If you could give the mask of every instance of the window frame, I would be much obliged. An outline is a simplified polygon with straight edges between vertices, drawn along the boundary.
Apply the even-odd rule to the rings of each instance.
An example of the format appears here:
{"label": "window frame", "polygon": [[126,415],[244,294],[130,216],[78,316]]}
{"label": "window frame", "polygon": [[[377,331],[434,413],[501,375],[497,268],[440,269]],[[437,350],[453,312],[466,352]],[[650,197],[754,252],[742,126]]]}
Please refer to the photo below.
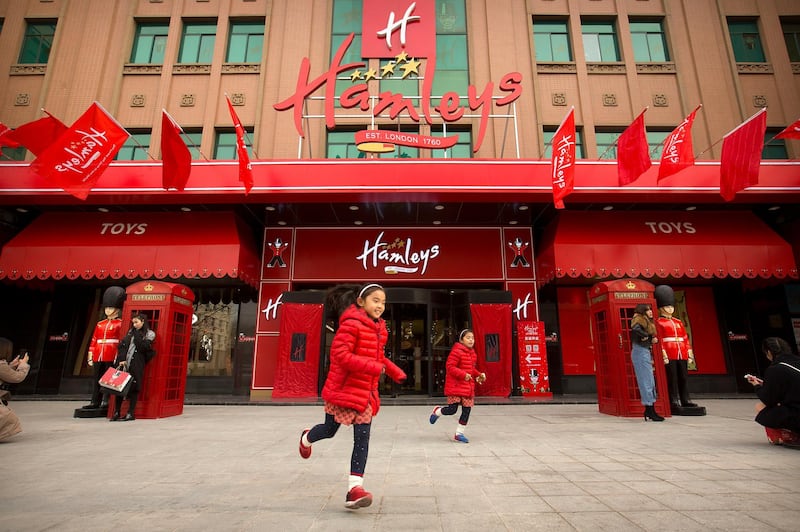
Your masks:
{"label": "window frame", "polygon": [[[215,128],[214,145],[212,158],[215,160],[238,160],[236,131],[232,128]],[[253,139],[254,133],[254,127],[244,127],[245,134],[245,144],[248,138]],[[230,157],[220,157],[220,150],[230,150]],[[253,157],[252,150],[252,146],[246,145],[248,156]],[[228,138],[232,139],[232,144],[228,143]],[[228,155],[227,151],[223,151],[223,155]],[[226,142],[220,142],[224,138]]]}
{"label": "window frame", "polygon": [[[136,21],[136,25],[134,37],[129,58],[129,63],[142,65],[151,64],[163,64],[164,62],[169,30],[169,25],[168,21],[160,21],[149,20],[145,21]],[[152,38],[147,55],[148,61],[142,61],[137,59],[140,46],[140,40]],[[164,32],[143,35],[142,29],[160,29]]]}
{"label": "window frame", "polygon": [[[49,19],[38,19],[32,20],[26,19],[26,25],[18,56],[18,64],[47,64],[49,60],[49,56],[51,52],[57,29],[57,20]],[[47,33],[33,34],[32,31],[36,28],[46,27],[52,28],[52,33]],[[28,58],[29,48],[36,48],[34,55],[36,60]],[[46,52],[41,51],[46,46]]]}
{"label": "window frame", "polygon": [[[178,52],[177,64],[211,64],[213,60],[214,52],[216,45],[216,41],[218,22],[205,20],[184,20],[182,29],[180,46]],[[213,28],[213,32],[204,32],[200,31],[196,33],[192,30],[203,30],[201,29]],[[197,43],[196,47],[192,42],[196,37]],[[208,39],[212,42],[209,47]]]}
{"label": "window frame", "polygon": [[[587,63],[617,63],[622,60],[616,19],[612,20],[594,19],[581,19],[581,35],[584,51],[584,58]],[[589,48],[587,45],[587,39],[593,36],[597,36],[597,51],[599,54],[599,60],[594,59],[589,57]],[[609,26],[611,31],[609,32],[587,32],[587,28]],[[613,46],[613,52],[614,60],[604,56],[603,50],[608,48],[609,44]],[[604,39],[599,36],[609,36],[610,34],[611,39],[610,43],[603,43]]]}
{"label": "window frame", "polygon": [[[136,161],[149,160],[150,156],[149,151],[152,138],[152,130],[148,129],[128,129],[130,135],[117,153],[114,159],[116,161]],[[128,149],[131,153],[132,157],[128,157],[125,153]],[[147,143],[142,142],[146,136]],[[120,154],[125,154],[125,157],[121,157]],[[137,155],[144,155],[138,158]]]}
{"label": "window frame", "polygon": [[[574,61],[574,58],[570,36],[569,19],[560,19],[533,17],[532,29],[534,44],[534,60],[538,63],[542,62],[569,63]],[[564,36],[566,48],[566,59],[557,58],[553,52],[556,47],[553,43],[553,36]],[[536,31],[538,25],[548,25],[563,24],[564,33],[560,33],[549,31]],[[549,58],[540,57],[539,55],[543,50],[536,44],[538,40],[546,40],[549,53]],[[563,45],[559,42],[558,46]]]}
{"label": "window frame", "polygon": [[[228,40],[226,48],[226,63],[237,63],[260,64],[263,58],[266,29],[266,23],[265,19],[254,20],[252,19],[229,19],[229,25]],[[234,47],[234,40],[244,35],[244,51],[242,60],[235,60],[231,58]],[[254,37],[258,42],[257,52],[252,51],[254,55],[257,53],[258,57],[251,57],[250,44]],[[237,32],[236,29],[254,29],[257,25],[261,31],[260,33],[244,32]]]}
{"label": "window frame", "polygon": [[[747,18],[727,17],[727,23],[728,35],[736,63],[767,63],[766,52],[761,38],[758,19],[754,18]],[[758,47],[753,49],[752,56],[744,48],[747,46],[745,38],[746,34],[755,36],[753,43]],[[752,31],[744,31],[745,25],[752,25],[755,29],[749,28]],[[735,32],[733,30],[733,26],[737,26],[743,30]],[[748,54],[747,56],[740,55],[743,53]],[[739,43],[741,38],[741,46]]]}
{"label": "window frame", "polygon": [[[641,18],[629,19],[629,24],[632,46],[634,57],[634,62],[639,63],[663,63],[671,61],[667,37],[663,19]],[[636,25],[658,24],[658,31],[656,32],[647,30],[642,28],[643,31],[633,31]],[[661,45],[663,53],[663,58],[653,59],[653,48]],[[637,45],[636,35],[644,35],[644,50],[642,47]],[[647,59],[642,59],[639,55],[643,50],[647,51]],[[659,43],[653,43],[654,39],[658,39]]]}

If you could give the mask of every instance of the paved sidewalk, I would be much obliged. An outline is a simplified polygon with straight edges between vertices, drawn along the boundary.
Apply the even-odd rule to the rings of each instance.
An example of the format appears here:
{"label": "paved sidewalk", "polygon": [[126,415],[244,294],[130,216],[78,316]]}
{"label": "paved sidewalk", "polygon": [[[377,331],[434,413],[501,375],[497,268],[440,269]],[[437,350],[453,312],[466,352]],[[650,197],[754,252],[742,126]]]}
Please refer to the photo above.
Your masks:
{"label": "paved sidewalk", "polygon": [[296,450],[301,428],[323,421],[321,406],[186,406],[182,416],[124,423],[72,418],[76,401],[18,401],[11,404],[22,420],[24,433],[0,447],[3,477],[0,488],[3,503],[1,531],[305,531],[368,530],[479,531],[644,530],[797,531],[800,527],[800,451],[768,445],[763,430],[752,421],[752,400],[706,400],[706,417],[670,417],[663,424],[600,414],[594,404],[476,405],[468,429],[469,445],[452,442],[456,417],[443,417],[431,427],[428,406],[385,406],[374,421],[365,487],[375,495],[373,506],[353,512],[343,508],[353,431],[345,426],[334,439],[316,443],[310,460],[302,460]]}

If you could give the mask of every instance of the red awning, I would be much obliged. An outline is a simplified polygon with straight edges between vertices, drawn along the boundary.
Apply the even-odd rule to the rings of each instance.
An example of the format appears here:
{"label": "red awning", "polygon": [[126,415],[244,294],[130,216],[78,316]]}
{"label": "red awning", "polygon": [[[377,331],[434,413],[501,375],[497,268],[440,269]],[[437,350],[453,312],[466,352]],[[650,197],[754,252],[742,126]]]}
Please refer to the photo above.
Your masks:
{"label": "red awning", "polygon": [[174,213],[61,213],[43,213],[3,247],[0,253],[0,278],[32,280],[37,279],[140,279],[215,278],[237,278],[254,286],[258,283],[260,262],[250,233],[232,212]]}
{"label": "red awning", "polygon": [[790,245],[751,212],[638,212],[562,212],[546,231],[536,259],[538,280],[546,282],[558,278],[607,278],[611,277],[708,278],[739,277],[752,278],[798,278],[798,271]]}

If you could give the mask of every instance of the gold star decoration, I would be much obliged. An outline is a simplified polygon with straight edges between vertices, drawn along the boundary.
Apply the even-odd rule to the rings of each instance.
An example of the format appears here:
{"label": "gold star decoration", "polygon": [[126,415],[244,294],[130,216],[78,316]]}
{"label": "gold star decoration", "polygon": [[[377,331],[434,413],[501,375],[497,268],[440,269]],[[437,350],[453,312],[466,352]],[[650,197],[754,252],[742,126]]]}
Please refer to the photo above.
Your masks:
{"label": "gold star decoration", "polygon": [[363,76],[360,70],[357,70],[353,72],[350,77],[351,81],[354,81],[358,79],[363,79]]}
{"label": "gold star decoration", "polygon": [[396,65],[395,61],[391,61],[382,67],[381,71],[381,75],[382,77],[386,77],[388,75],[393,75],[394,73],[394,68]]}
{"label": "gold star decoration", "polygon": [[397,55],[395,59],[398,64],[401,62],[407,62],[408,60],[408,56],[407,54],[404,50],[402,53]]}
{"label": "gold star decoration", "polygon": [[403,73],[400,79],[404,79],[412,73],[419,75],[418,70],[419,65],[420,66],[421,62],[413,58],[402,65]]}
{"label": "gold star decoration", "polygon": [[368,81],[372,79],[377,79],[377,74],[375,70],[376,69],[370,69],[365,73],[364,80]]}

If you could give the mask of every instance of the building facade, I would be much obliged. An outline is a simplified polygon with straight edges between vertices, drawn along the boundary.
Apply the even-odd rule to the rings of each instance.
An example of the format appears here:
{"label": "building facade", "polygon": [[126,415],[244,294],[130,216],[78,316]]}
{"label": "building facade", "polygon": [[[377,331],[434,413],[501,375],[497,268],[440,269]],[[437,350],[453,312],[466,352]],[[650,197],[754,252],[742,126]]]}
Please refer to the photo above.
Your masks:
{"label": "building facade", "polygon": [[[674,287],[678,312],[689,328],[699,365],[690,377],[693,391],[746,392],[742,374],[764,370],[758,342],[770,334],[800,340],[800,285],[796,266],[800,253],[800,141],[772,138],[800,117],[800,4],[791,0],[385,0],[272,1],[266,0],[0,0],[0,121],[12,129],[50,114],[70,126],[93,102],[99,102],[131,135],[85,199],[78,199],[30,168],[37,155],[22,147],[4,146],[0,165],[0,297],[0,333],[32,353],[34,371],[20,392],[47,394],[83,393],[91,388],[84,355],[105,287],[161,278],[186,285],[195,293],[195,315],[187,381],[188,393],[244,394],[259,400],[273,395],[303,333],[303,376],[313,394],[324,376],[330,316],[300,313],[295,323],[283,315],[288,304],[320,306],[326,289],[341,282],[381,282],[388,288],[388,353],[411,377],[402,387],[384,384],[383,393],[441,395],[443,362],[460,328],[494,326],[481,338],[484,362],[495,364],[492,395],[521,394],[518,323],[542,322],[550,393],[593,393],[599,340],[592,333],[589,291],[598,282],[626,277]],[[764,107],[768,113],[758,182],[726,202],[719,194],[722,138]],[[576,129],[575,187],[562,210],[553,206],[550,142],[566,115],[574,107]],[[643,110],[653,166],[629,186],[618,185],[616,140]],[[185,189],[164,188],[162,109],[180,125],[193,159]],[[661,181],[657,178],[663,140],[701,104],[692,128],[696,164]],[[237,159],[237,135],[227,101],[242,124],[251,164],[242,170]],[[252,171],[252,189],[239,179]]]}

